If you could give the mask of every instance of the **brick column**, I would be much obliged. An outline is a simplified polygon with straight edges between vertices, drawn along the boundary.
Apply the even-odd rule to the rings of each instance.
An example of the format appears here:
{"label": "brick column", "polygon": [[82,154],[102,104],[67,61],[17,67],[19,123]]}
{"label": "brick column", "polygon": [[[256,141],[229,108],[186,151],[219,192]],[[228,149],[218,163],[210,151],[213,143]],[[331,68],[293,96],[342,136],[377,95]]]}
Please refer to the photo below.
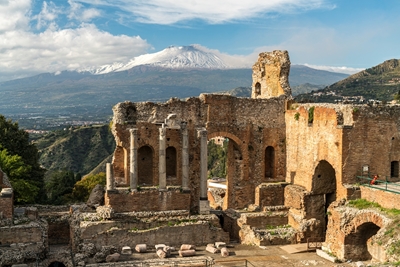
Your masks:
{"label": "brick column", "polygon": [[182,121],[181,125],[182,137],[182,190],[184,191],[188,191],[190,190],[188,186],[189,178],[189,162],[188,143],[188,136],[187,123]]}
{"label": "brick column", "polygon": [[131,190],[136,190],[138,185],[138,163],[137,159],[138,155],[138,151],[137,136],[138,130],[137,128],[133,128],[129,130],[130,132],[130,186]]}
{"label": "brick column", "polygon": [[164,124],[162,124],[162,126],[159,130],[159,190],[166,190],[166,140],[166,129]]}

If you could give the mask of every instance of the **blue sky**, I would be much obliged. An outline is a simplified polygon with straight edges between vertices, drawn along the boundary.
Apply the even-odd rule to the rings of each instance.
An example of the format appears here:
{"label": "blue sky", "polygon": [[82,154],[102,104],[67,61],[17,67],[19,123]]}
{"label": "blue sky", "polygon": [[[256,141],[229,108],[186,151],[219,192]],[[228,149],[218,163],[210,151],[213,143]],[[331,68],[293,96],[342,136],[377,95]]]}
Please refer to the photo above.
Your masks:
{"label": "blue sky", "polygon": [[280,49],[288,50],[292,64],[305,64],[317,68],[352,73],[364,68],[372,67],[388,59],[400,57],[400,0],[394,0],[231,0],[58,0],[52,1],[30,0],[0,0],[0,81],[47,72],[81,69],[119,62],[125,63],[135,56],[159,51],[171,45],[183,45],[198,44],[207,49],[223,54],[238,57],[238,66],[244,62],[249,66],[255,61],[259,52]]}

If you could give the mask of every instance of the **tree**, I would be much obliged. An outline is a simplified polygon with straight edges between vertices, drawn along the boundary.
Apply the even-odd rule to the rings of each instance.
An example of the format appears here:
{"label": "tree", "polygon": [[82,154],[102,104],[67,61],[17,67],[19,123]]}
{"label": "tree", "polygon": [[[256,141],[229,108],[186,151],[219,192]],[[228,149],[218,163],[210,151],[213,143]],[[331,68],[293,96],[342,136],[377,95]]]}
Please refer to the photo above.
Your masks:
{"label": "tree", "polygon": [[35,184],[30,181],[25,179],[29,174],[31,170],[31,166],[25,164],[22,159],[19,155],[10,155],[6,149],[0,149],[0,166],[2,170],[7,174],[10,180],[12,186],[14,190],[14,196],[16,203],[33,203],[39,192],[39,188]]}
{"label": "tree", "polygon": [[72,199],[76,201],[87,201],[88,198],[90,194],[93,189],[97,184],[104,185],[106,184],[106,175],[104,172],[100,172],[100,173],[92,175],[85,176],[82,180],[77,181],[77,182],[74,187],[72,193]]}
{"label": "tree", "polygon": [[71,195],[74,185],[76,181],[76,177],[72,171],[63,170],[61,171],[54,171],[51,175],[45,186],[48,200],[52,204],[59,205],[64,204],[71,201]]}
{"label": "tree", "polygon": [[[29,142],[29,134],[23,130],[19,129],[18,124],[6,119],[4,116],[0,115],[0,144],[3,155],[3,161],[10,165],[9,170],[4,170],[9,177],[14,188],[17,203],[23,203],[44,202],[45,198],[44,183],[43,179],[45,170],[40,167],[38,151],[35,145]],[[11,158],[14,156],[19,156],[19,158]],[[13,174],[7,173],[13,171]],[[35,194],[37,188],[39,191]],[[34,195],[33,199],[30,195]]]}

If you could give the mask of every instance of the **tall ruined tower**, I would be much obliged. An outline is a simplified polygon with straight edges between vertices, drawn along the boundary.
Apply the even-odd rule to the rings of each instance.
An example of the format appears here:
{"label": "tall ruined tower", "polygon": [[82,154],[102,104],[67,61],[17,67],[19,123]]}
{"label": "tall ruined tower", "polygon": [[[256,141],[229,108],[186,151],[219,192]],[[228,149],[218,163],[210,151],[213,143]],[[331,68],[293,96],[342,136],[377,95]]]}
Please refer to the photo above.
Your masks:
{"label": "tall ruined tower", "polygon": [[287,51],[276,50],[272,52],[264,52],[259,54],[258,61],[254,64],[252,68],[253,72],[252,77],[253,81],[251,98],[270,98],[277,97],[284,95],[289,98],[291,98],[291,90],[288,79],[289,75],[290,67],[290,61],[289,56]]}

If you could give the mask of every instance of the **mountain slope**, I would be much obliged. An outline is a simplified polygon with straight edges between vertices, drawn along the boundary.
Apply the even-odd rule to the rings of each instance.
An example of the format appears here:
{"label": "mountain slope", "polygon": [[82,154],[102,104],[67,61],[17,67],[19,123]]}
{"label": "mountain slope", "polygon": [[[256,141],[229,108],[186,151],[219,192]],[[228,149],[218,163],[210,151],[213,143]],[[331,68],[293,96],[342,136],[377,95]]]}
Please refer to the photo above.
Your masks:
{"label": "mountain slope", "polygon": [[49,171],[58,170],[69,170],[83,175],[89,173],[114,151],[115,143],[113,136],[109,130],[108,125],[103,126],[83,127],[72,130],[52,132],[36,141],[40,156],[39,161],[41,165]]}
{"label": "mountain slope", "polygon": [[219,69],[232,68],[232,66],[228,66],[221,58],[214,54],[206,51],[197,46],[192,45],[190,46],[178,46],[180,47],[171,46],[159,52],[139,56],[134,58],[126,64],[121,63],[117,63],[101,66],[100,68],[89,70],[92,74],[102,74],[127,70],[137,66],[144,65],[154,66],[166,68],[198,68]]}
{"label": "mountain slope", "polygon": [[304,94],[297,97],[300,101],[305,99],[316,102],[333,102],[336,100],[342,100],[350,97],[355,98],[368,100],[371,99],[383,101],[388,101],[393,100],[394,94],[398,93],[400,89],[400,59],[390,59],[378,65],[352,75],[347,78],[337,82],[313,94]]}

